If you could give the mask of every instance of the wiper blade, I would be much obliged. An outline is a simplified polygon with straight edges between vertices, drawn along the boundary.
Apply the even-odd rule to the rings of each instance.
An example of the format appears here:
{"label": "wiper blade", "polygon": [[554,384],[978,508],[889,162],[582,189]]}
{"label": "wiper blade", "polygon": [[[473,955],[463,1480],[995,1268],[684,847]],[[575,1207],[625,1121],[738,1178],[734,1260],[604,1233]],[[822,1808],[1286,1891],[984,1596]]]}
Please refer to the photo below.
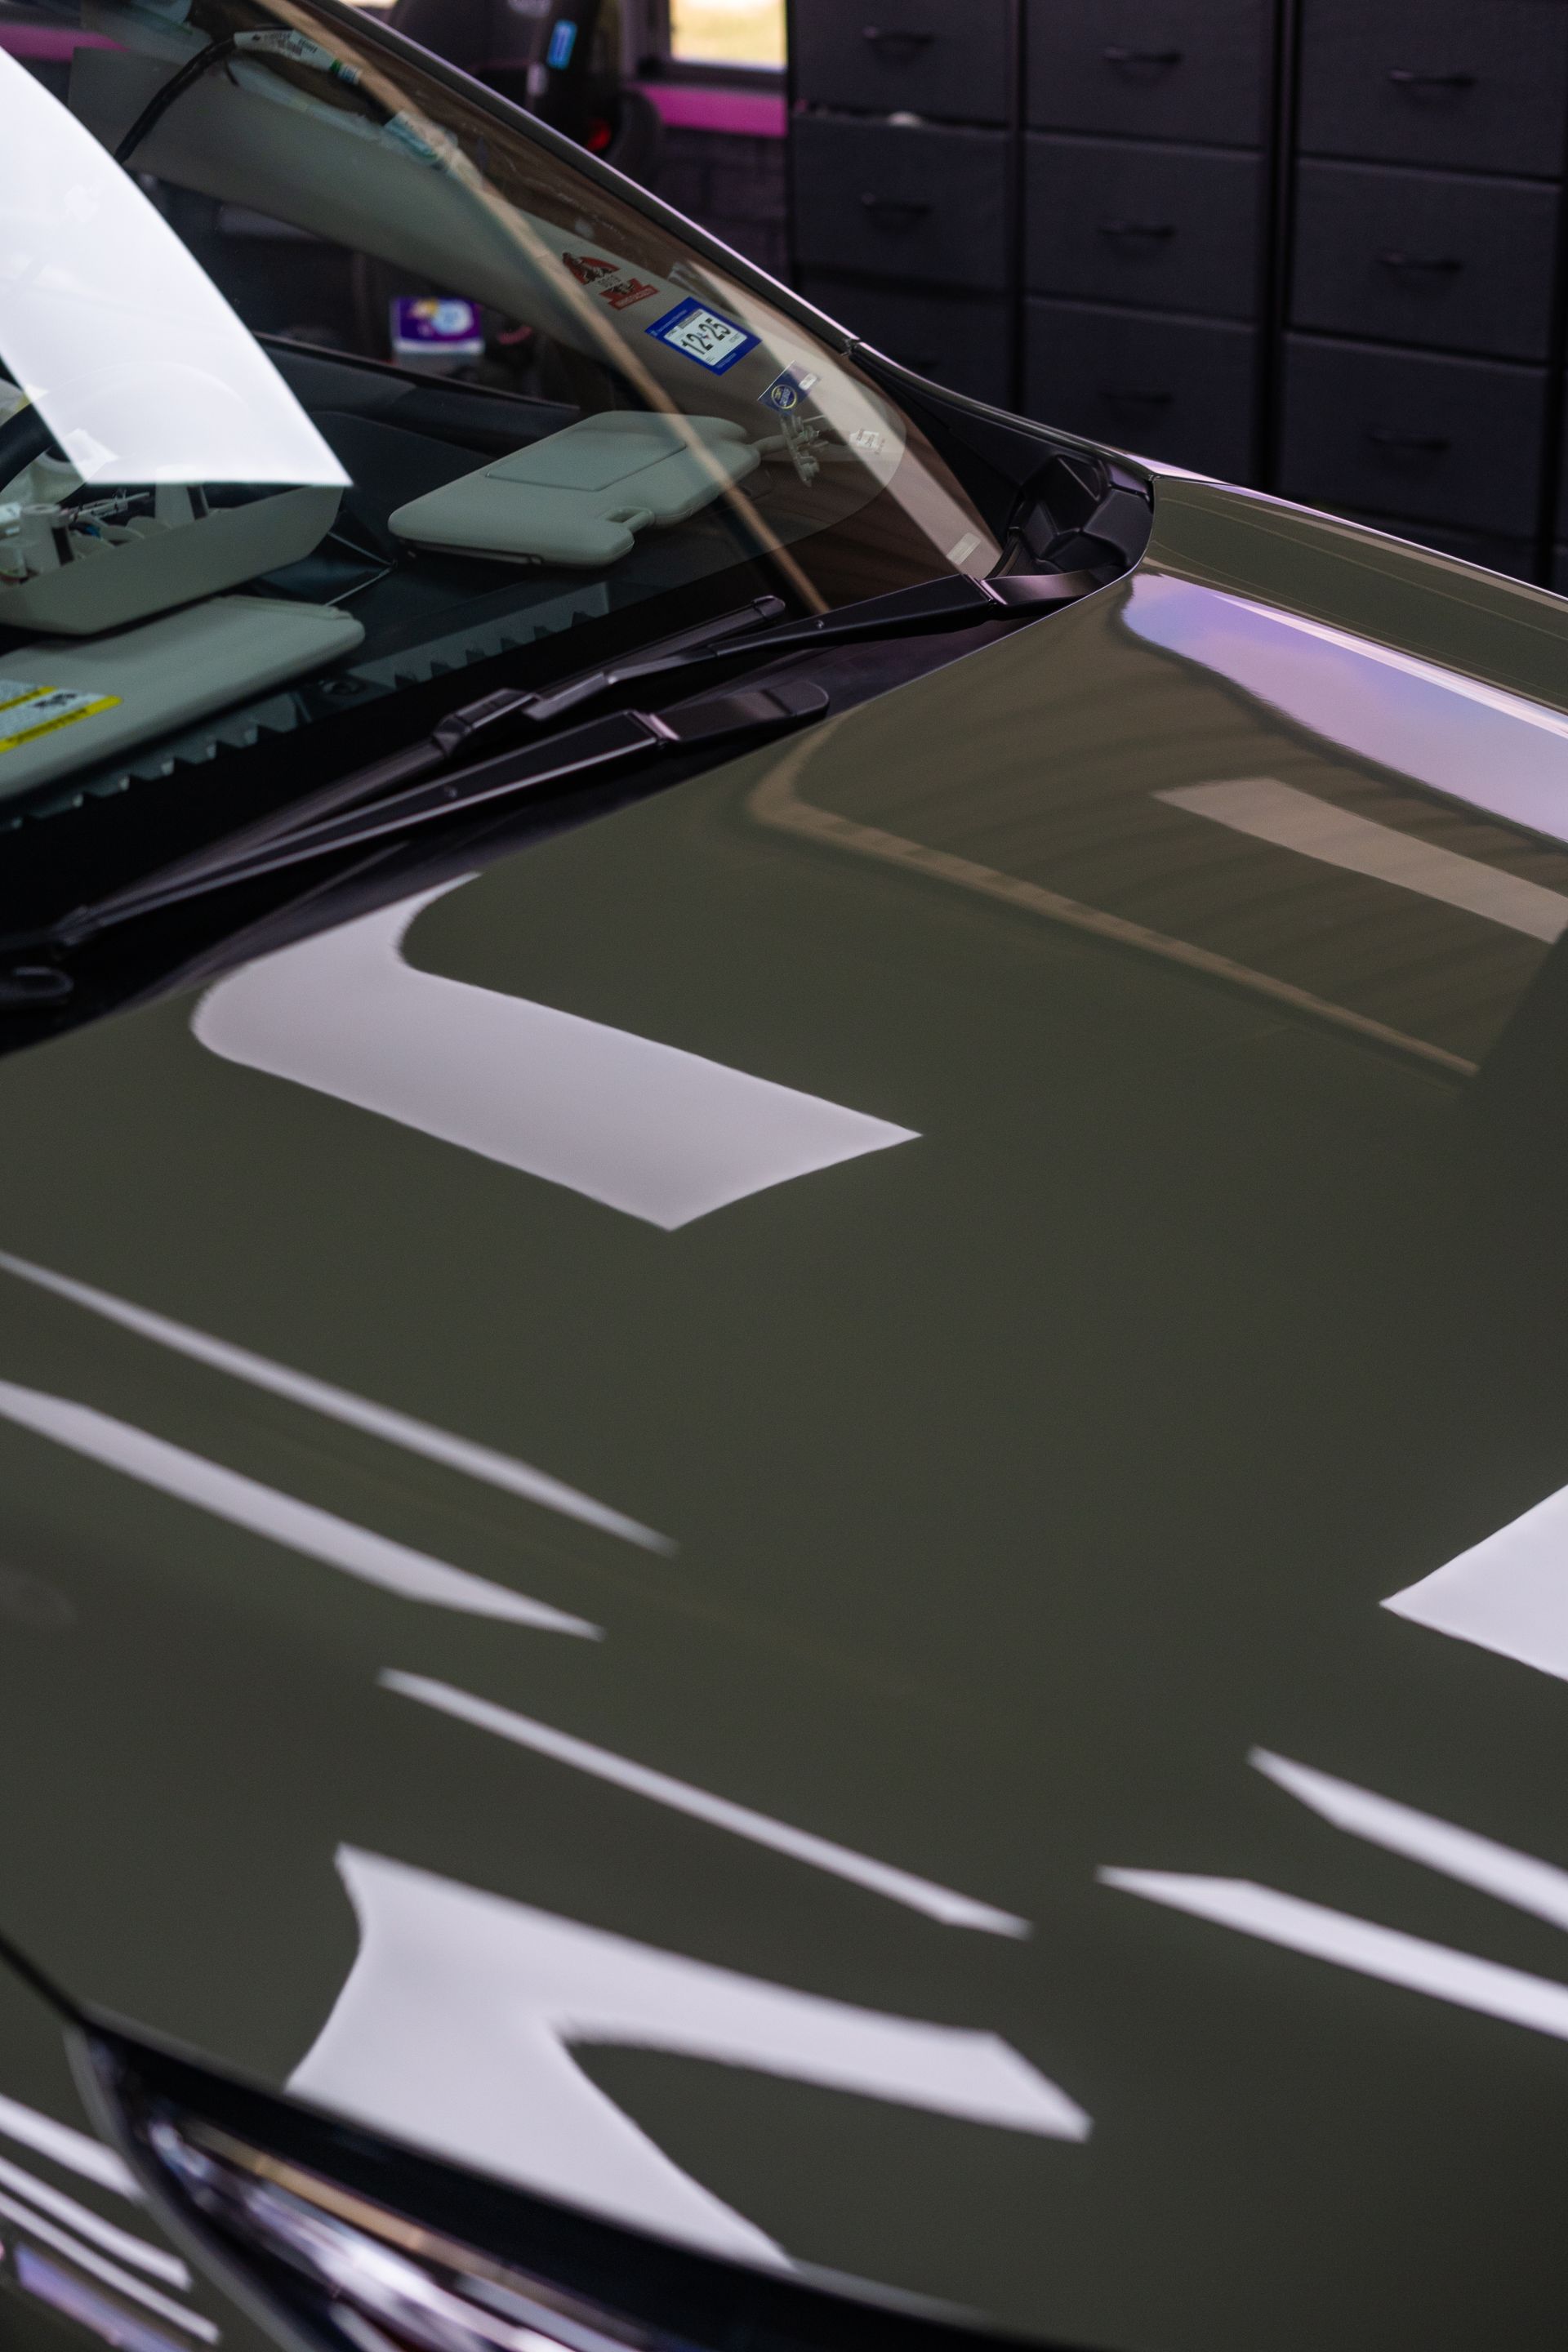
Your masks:
{"label": "wiper blade", "polygon": [[393,835],[400,835],[461,810],[585,775],[594,778],[650,755],[666,756],[710,742],[771,733],[822,716],[830,703],[826,690],[807,679],[788,679],[697,696],[661,712],[627,710],[585,722],[527,751],[514,750],[444,782],[424,781],[360,808],[343,809],[228,855],[216,854],[198,865],[191,861],[65,917],[45,935],[49,945],[73,947],[113,927],[205,893]]}
{"label": "wiper blade", "polygon": [[[988,619],[1020,618],[1072,602],[1103,583],[1090,572],[973,577],[951,573],[804,621],[784,621],[783,600],[768,594],[710,621],[668,636],[621,663],[596,666],[542,690],[503,688],[457,709],[418,743],[339,780],[142,881],[63,917],[42,935],[49,944],[75,944],[112,925],[229,883],[447,813],[458,803],[552,782],[602,761],[599,754],[579,759],[573,748],[586,728],[552,739],[541,767],[520,767],[515,754],[477,771],[481,777],[504,765],[508,782],[470,793],[476,771],[428,795],[416,789],[495,732],[511,731],[521,723],[546,724],[625,686],[736,658],[774,660],[840,643],[973,626]],[[642,710],[619,714],[634,724],[606,739],[605,761],[644,752],[699,704],[689,701],[658,719]],[[827,699],[811,687],[797,708],[775,687],[773,724],[815,714]],[[700,701],[739,709],[745,698],[712,696]]]}
{"label": "wiper blade", "polygon": [[359,806],[435,773],[476,747],[483,737],[528,722],[545,725],[624,687],[713,663],[757,657],[770,661],[837,643],[962,627],[1005,615],[1021,617],[1075,600],[1100,583],[1087,572],[981,580],[953,574],[861,602],[805,622],[784,622],[783,600],[767,595],[715,620],[668,636],[621,663],[594,667],[545,689],[501,688],[454,711],[420,742],[293,804],[225,842],[214,854],[225,858],[297,834],[341,810]]}
{"label": "wiper blade", "polygon": [[[510,716],[519,695],[505,688],[455,711],[428,736],[403,751],[369,764],[145,877],[127,889],[75,910],[48,929],[49,939],[79,938],[100,926],[99,919],[118,919],[115,910],[123,906],[139,908],[155,893],[161,901],[186,896],[273,845],[301,835],[337,814],[411,784],[442,769],[478,738]],[[786,610],[782,598],[766,594],[715,618],[660,639],[652,652],[669,655],[767,625]]]}
{"label": "wiper blade", "polygon": [[1005,615],[1023,616],[1075,601],[1100,583],[1090,572],[1076,572],[980,578],[953,573],[859,602],[806,621],[781,622],[770,627],[685,648],[654,647],[619,663],[591,669],[542,691],[515,697],[511,713],[542,724],[621,687],[702,664],[765,655],[768,658],[855,640],[967,626]]}

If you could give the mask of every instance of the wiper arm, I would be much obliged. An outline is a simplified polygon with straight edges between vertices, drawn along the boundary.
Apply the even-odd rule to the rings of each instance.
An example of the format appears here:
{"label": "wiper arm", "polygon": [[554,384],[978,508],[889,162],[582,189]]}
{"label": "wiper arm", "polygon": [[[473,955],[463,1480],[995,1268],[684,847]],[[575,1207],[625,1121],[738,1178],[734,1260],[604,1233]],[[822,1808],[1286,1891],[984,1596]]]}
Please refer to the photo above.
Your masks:
{"label": "wiper arm", "polygon": [[191,860],[65,917],[45,935],[49,945],[72,947],[125,921],[158,911],[217,887],[237,883],[391,835],[400,835],[455,812],[584,775],[593,778],[649,755],[665,756],[710,742],[774,732],[823,715],[830,700],[824,688],[807,680],[789,678],[773,683],[703,694],[660,712],[627,710],[585,722],[529,750],[513,750],[447,781],[419,782],[358,809],[343,809],[279,833],[266,842],[216,850],[203,861]]}
{"label": "wiper arm", "polygon": [[[131,887],[71,912],[49,928],[48,938],[76,940],[120,917],[115,910],[123,906],[138,912],[144,902],[174,902],[259,855],[273,845],[301,836],[337,814],[411,784],[442,769],[479,737],[512,715],[513,706],[528,698],[506,688],[452,712],[431,734],[404,751],[367,765],[147,876]],[[765,594],[713,619],[667,636],[649,650],[668,656],[769,625],[786,610],[782,599]]]}
{"label": "wiper arm", "polygon": [[[357,806],[437,772],[493,734],[524,721],[544,725],[621,688],[716,662],[760,657],[769,661],[837,643],[969,626],[1003,615],[1024,616],[1073,601],[1100,583],[1087,572],[981,580],[953,574],[858,603],[806,622],[783,622],[783,600],[767,594],[717,619],[668,636],[623,662],[592,667],[542,690],[502,688],[455,710],[418,744],[350,775],[227,839],[215,853],[198,853],[197,866],[205,867],[213,854],[225,859],[298,833],[342,809]],[[182,869],[170,868],[161,879],[174,880]]]}
{"label": "wiper arm", "polygon": [[591,669],[540,692],[515,696],[510,715],[542,724],[621,687],[702,664],[764,654],[768,658],[854,640],[964,627],[1005,615],[1023,616],[1075,601],[1101,583],[1087,572],[975,579],[963,574],[948,575],[858,602],[807,621],[782,622],[770,627],[685,648],[652,647],[620,663]]}
{"label": "wiper arm", "polygon": [[[783,600],[766,595],[718,618],[668,636],[622,663],[597,666],[543,690],[503,688],[455,710],[421,742],[347,776],[132,886],[65,916],[43,935],[49,943],[73,945],[112,925],[235,881],[442,814],[458,803],[560,780],[580,769],[646,751],[671,726],[681,742],[700,740],[681,731],[682,717],[710,704],[740,709],[745,696],[702,698],[662,715],[626,711],[630,730],[611,728],[605,752],[580,759],[574,750],[585,727],[552,740],[538,767],[504,757],[430,794],[413,789],[482,742],[484,736],[528,722],[545,724],[622,687],[713,662],[760,657],[770,661],[837,643],[961,628],[1000,617],[1023,617],[1072,602],[1101,584],[1091,572],[977,578],[953,573],[859,602],[807,621],[784,622]],[[816,688],[797,688],[795,702],[775,687],[773,723],[816,714],[827,700]],[[468,790],[502,766],[505,782]]]}

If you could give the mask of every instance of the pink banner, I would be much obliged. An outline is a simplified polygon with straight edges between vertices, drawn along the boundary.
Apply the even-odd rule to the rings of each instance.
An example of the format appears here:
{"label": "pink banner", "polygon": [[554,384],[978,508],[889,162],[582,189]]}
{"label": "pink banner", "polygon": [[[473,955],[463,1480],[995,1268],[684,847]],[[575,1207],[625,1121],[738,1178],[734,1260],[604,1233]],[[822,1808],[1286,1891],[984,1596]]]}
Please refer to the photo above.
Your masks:
{"label": "pink banner", "polygon": [[786,131],[786,103],[784,94],[712,85],[646,82],[638,85],[669,127],[782,140]]}

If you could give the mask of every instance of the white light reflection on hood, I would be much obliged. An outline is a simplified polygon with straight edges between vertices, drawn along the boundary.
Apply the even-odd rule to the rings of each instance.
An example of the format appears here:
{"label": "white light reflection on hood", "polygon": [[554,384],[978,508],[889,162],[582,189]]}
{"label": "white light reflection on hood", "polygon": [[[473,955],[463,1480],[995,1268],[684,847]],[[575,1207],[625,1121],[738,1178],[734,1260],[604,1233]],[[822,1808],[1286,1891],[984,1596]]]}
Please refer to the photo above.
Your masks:
{"label": "white light reflection on hood", "polygon": [[1154,573],[1136,579],[1122,618],[1142,638],[1229,679],[1284,716],[1354,754],[1474,807],[1556,840],[1568,841],[1568,715],[1350,633],[1189,582]]}
{"label": "white light reflection on hood", "polygon": [[742,2261],[776,2264],[787,2259],[765,2231],[684,2170],[584,2071],[575,2053],[606,2047],[665,2052],[1027,2135],[1080,2143],[1091,2134],[1091,2116],[997,2033],[856,2006],[651,1946],[345,1844],[336,1863],[360,1927],[360,1950],[324,2027],[288,2083],[291,2094],[402,2140],[624,2224]]}
{"label": "white light reflection on hood", "polygon": [[266,355],[132,178],[25,67],[0,50],[0,317],[5,362],[41,411],[61,448],[85,479],[106,483],[237,482],[345,487],[349,478]]}

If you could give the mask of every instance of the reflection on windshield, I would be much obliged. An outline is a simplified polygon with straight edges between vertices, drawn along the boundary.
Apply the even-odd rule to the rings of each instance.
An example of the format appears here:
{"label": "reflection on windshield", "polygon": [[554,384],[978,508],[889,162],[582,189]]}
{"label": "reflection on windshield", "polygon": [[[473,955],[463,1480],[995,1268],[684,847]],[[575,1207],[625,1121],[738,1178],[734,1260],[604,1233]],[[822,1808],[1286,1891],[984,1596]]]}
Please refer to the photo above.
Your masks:
{"label": "reflection on windshield", "polygon": [[0,50],[0,99],[8,152],[0,182],[0,264],[5,359],[19,386],[42,412],[61,451],[87,482],[112,484],[219,481],[344,486],[347,474],[272,364],[158,213],[82,126],[63,111],[24,68]]}
{"label": "reflection on windshield", "polygon": [[372,22],[318,16],[307,0],[69,0],[8,11],[0,36],[8,137],[0,169],[0,800],[86,772],[107,784],[271,740],[313,721],[316,682],[367,706],[449,669],[515,654],[584,618],[611,619],[658,603],[733,570],[811,613],[944,572],[990,570],[999,546],[966,495],[895,404],[815,336],[604,183],[426,69]]}

